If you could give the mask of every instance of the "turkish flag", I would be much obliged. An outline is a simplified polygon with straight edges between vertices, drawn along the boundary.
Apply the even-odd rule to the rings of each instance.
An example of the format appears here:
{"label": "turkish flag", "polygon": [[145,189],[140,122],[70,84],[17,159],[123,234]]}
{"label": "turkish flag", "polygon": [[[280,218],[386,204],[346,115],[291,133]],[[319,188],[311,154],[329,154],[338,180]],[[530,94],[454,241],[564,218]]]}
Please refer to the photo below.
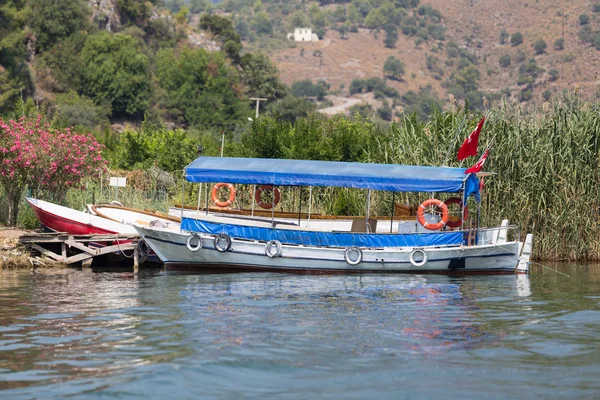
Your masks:
{"label": "turkish flag", "polygon": [[489,149],[487,149],[482,155],[476,164],[466,170],[465,169],[465,174],[474,173],[475,173],[479,172],[484,164],[489,153]]}
{"label": "turkish flag", "polygon": [[462,160],[470,156],[473,156],[477,154],[477,149],[479,136],[485,121],[485,117],[483,117],[475,129],[465,140],[460,148],[458,152],[458,161]]}

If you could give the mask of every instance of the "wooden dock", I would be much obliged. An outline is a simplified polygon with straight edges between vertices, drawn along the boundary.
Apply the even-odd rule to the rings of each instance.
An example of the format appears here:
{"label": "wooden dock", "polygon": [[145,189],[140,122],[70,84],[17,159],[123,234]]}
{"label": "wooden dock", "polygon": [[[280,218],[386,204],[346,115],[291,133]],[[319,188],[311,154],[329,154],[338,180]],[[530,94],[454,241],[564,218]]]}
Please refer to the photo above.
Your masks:
{"label": "wooden dock", "polygon": [[136,273],[140,265],[147,261],[148,248],[138,235],[101,234],[85,235],[73,235],[65,233],[39,233],[37,234],[19,236],[19,243],[40,254],[60,263],[70,266],[81,264],[82,268],[89,268],[94,260],[101,256],[108,256],[113,255],[130,261]]}

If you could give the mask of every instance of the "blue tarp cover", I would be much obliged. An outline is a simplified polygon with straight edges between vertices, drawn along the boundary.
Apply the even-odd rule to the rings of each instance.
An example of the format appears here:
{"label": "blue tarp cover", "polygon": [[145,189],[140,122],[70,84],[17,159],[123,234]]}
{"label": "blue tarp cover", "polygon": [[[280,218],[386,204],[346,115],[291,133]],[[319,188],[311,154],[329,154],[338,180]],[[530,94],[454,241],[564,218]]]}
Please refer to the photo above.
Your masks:
{"label": "blue tarp cover", "polygon": [[401,247],[455,245],[461,244],[463,240],[463,232],[447,232],[416,234],[376,234],[341,232],[325,232],[277,229],[227,224],[187,218],[182,218],[181,229],[186,231],[207,233],[214,234],[225,233],[234,238],[265,241],[278,240],[285,244],[298,244],[318,246],[324,246],[347,247],[351,246],[366,247]]}
{"label": "blue tarp cover", "polygon": [[[458,192],[462,190],[463,182],[467,177],[464,168],[418,166],[321,161],[274,159],[233,158],[221,157],[199,157],[186,167],[185,174],[187,180],[193,182],[222,182],[246,184],[265,184],[287,186],[327,186],[361,188],[405,192]],[[474,173],[468,176],[472,183],[479,182]],[[478,184],[470,186],[475,188],[475,195],[478,191]]]}

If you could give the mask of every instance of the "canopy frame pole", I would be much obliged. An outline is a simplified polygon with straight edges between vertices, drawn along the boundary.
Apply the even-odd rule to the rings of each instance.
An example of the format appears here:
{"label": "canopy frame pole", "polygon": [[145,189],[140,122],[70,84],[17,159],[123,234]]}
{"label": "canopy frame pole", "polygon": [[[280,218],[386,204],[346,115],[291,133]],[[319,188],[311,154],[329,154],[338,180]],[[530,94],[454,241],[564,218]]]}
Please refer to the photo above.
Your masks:
{"label": "canopy frame pole", "polygon": [[208,183],[205,183],[205,206],[206,214],[207,216],[209,212],[208,199],[208,191],[207,187]]}
{"label": "canopy frame pole", "polygon": [[199,214],[200,209],[201,205],[202,193],[202,183],[200,183],[199,186],[198,196],[197,207],[197,214]]}
{"label": "canopy frame pole", "polygon": [[392,191],[392,201],[391,212],[390,229],[390,233],[392,233],[393,229],[394,216],[395,212],[395,191]]}
{"label": "canopy frame pole", "polygon": [[182,220],[183,220],[184,204],[185,186],[185,176],[182,180],[182,189],[181,206],[181,211],[180,215]]}
{"label": "canopy frame pole", "polygon": [[256,188],[256,184],[254,184],[253,187],[252,205],[251,213],[251,217],[255,216],[254,215],[255,206]]}
{"label": "canopy frame pole", "polygon": [[275,194],[276,186],[274,185],[271,186],[272,190],[271,191],[272,197],[271,218],[272,227],[274,228],[275,227],[274,220],[274,216],[275,198]]}
{"label": "canopy frame pole", "polygon": [[306,226],[307,228],[310,221],[312,204],[312,186],[310,186],[309,189],[309,201],[308,214]]}
{"label": "canopy frame pole", "polygon": [[[462,190],[461,188],[462,192],[461,217],[461,230],[464,230],[464,222],[465,224],[464,217],[464,212],[466,204],[466,197],[465,199],[466,193],[466,177],[464,181],[463,179]],[[468,179],[468,174],[467,177]]]}
{"label": "canopy frame pole", "polygon": [[299,188],[299,202],[298,219],[298,226],[301,226],[301,219],[302,201],[302,191],[303,187],[301,185]]}
{"label": "canopy frame pole", "polygon": [[367,192],[367,204],[366,221],[366,232],[369,233],[370,233],[371,230],[369,224],[370,211],[371,193],[371,189],[369,188]]}

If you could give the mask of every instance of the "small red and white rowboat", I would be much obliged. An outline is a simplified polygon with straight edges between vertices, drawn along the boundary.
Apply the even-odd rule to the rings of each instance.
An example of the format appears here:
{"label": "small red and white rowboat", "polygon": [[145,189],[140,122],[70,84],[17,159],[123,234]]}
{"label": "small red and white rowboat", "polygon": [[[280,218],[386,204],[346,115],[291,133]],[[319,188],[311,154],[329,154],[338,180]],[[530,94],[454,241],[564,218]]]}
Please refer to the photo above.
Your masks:
{"label": "small red and white rowboat", "polygon": [[103,217],[76,210],[41,200],[32,198],[26,198],[40,223],[50,230],[57,232],[62,232],[79,235],[98,234],[127,234],[136,235],[137,233],[133,226],[114,221]]}

